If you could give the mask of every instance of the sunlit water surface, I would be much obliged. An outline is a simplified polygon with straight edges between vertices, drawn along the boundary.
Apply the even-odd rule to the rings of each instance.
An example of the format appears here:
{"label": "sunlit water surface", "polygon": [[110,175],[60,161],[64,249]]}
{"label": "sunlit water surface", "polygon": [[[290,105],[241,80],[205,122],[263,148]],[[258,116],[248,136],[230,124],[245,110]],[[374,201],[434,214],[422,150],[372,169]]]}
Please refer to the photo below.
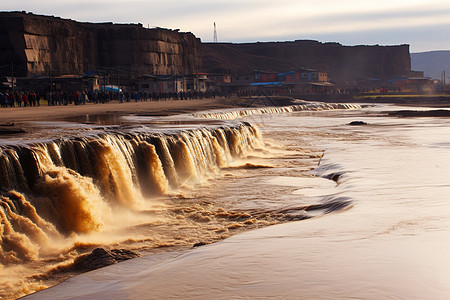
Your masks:
{"label": "sunlit water surface", "polygon": [[[248,117],[243,120],[259,126],[266,143],[266,151],[257,152],[250,158],[253,168],[242,168],[248,161],[237,165],[242,167],[225,170],[222,177],[191,192],[190,198],[219,204],[223,207],[256,215],[267,214],[273,219],[284,217],[299,220],[305,217],[317,217],[247,232],[176,256],[150,256],[89,273],[72,279],[55,288],[35,294],[42,298],[66,295],[72,297],[89,295],[93,298],[213,298],[220,299],[248,297],[252,298],[323,299],[450,299],[450,122],[449,118],[395,118],[386,116],[379,112],[404,108],[381,105],[354,111],[299,112]],[[347,125],[354,120],[364,121],[368,125],[358,126]],[[331,203],[316,209],[313,205]]]}

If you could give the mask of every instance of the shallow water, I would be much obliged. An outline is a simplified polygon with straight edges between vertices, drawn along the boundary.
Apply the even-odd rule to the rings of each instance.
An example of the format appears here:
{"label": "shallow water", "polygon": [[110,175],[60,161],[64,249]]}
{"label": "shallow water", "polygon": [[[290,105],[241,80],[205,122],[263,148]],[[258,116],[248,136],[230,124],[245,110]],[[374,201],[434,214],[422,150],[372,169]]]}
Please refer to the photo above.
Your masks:
{"label": "shallow water", "polygon": [[[385,116],[382,112],[401,108],[378,105],[360,110],[300,112],[248,116],[242,120],[258,125],[263,134],[265,145],[223,169],[218,177],[210,178],[203,184],[185,190],[169,202],[163,201],[177,220],[190,221],[164,223],[157,219],[151,226],[131,227],[143,237],[150,236],[166,246],[176,245],[177,236],[173,240],[161,237],[176,229],[180,240],[193,244],[197,242],[210,242],[229,236],[237,229],[256,228],[288,221],[303,220],[252,231],[229,238],[224,241],[171,256],[150,256],[89,273],[69,280],[60,286],[36,294],[36,298],[66,297],[117,298],[201,298],[214,297],[220,299],[246,297],[345,299],[447,299],[450,295],[450,216],[449,149],[450,120],[443,118],[397,118]],[[369,123],[363,126],[348,126],[354,119]],[[144,241],[140,246],[144,249],[149,247]],[[155,227],[164,228],[155,232]]]}
{"label": "shallow water", "polygon": [[[12,298],[51,286],[70,276],[128,258],[150,253],[173,251],[216,242],[241,231],[294,220],[299,220],[323,213],[322,208],[330,209],[330,204],[317,203],[307,211],[302,208],[310,205],[287,193],[292,187],[261,183],[261,179],[279,174],[287,164],[286,157],[297,165],[296,171],[309,170],[317,164],[323,152],[316,149],[288,149],[275,143],[265,143],[257,127],[227,119],[219,120],[188,115],[162,117],[148,116],[124,116],[118,119],[102,118],[88,124],[64,121],[52,122],[30,122],[22,124],[29,130],[27,134],[14,136],[2,141],[0,152],[0,210],[2,222],[0,236],[1,298]],[[312,104],[301,108],[309,109],[325,109],[346,108],[345,105]],[[285,110],[264,108],[264,112],[256,109],[252,113],[281,113]],[[259,185],[260,195],[247,187]],[[264,194],[271,198],[268,202],[260,198]]]}

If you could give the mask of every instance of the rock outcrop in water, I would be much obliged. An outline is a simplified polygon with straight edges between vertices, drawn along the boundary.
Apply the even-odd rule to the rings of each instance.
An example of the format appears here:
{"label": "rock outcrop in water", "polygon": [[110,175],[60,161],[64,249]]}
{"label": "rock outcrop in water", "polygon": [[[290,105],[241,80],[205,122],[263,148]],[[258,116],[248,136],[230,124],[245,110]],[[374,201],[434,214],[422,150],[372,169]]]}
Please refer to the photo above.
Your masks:
{"label": "rock outcrop in water", "polygon": [[[181,33],[176,30],[163,29],[159,28],[151,29],[144,28],[141,24],[83,23],[61,18],[16,12],[1,12],[0,17],[0,65],[10,65],[14,63],[16,76],[50,75],[79,74],[100,69],[124,67],[129,68],[130,72],[154,74],[186,74],[198,71],[201,66],[201,62],[199,54],[200,40],[191,33]],[[9,76],[12,71],[8,68],[2,68],[2,74]]]}
{"label": "rock outcrop in water", "polygon": [[71,268],[76,271],[88,271],[96,269],[117,263],[123,261],[134,258],[139,257],[139,255],[132,251],[124,249],[118,249],[108,250],[101,248],[96,248],[89,254],[82,255],[76,258]]}

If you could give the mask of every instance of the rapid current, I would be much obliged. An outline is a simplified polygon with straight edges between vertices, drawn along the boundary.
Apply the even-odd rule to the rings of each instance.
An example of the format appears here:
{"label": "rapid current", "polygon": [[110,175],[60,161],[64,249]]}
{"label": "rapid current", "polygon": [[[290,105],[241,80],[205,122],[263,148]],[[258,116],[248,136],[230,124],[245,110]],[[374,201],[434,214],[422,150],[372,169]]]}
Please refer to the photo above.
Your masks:
{"label": "rapid current", "polygon": [[[374,298],[431,295],[431,299],[443,299],[450,294],[443,284],[449,280],[450,261],[448,257],[450,225],[448,195],[450,120],[443,118],[399,118],[388,116],[386,111],[400,109],[394,106],[365,106],[341,104],[301,103],[295,106],[199,113],[195,115],[166,117],[124,116],[126,125],[91,125],[60,122],[54,132],[55,138],[45,137],[37,131],[33,138],[2,141],[0,161],[0,239],[0,297],[13,298],[31,293],[56,284],[67,277],[126,259],[149,254],[179,251],[220,241],[241,232],[273,225],[294,221],[296,228],[303,228],[297,245],[285,244],[285,260],[292,255],[292,248],[303,247],[311,252],[299,259],[302,276],[291,270],[281,274],[290,278],[303,278],[294,284],[287,280],[284,285],[270,290],[260,287],[259,292],[266,296],[295,298],[290,292],[300,288],[310,296],[325,295],[329,298],[364,297],[378,288]],[[255,285],[275,277],[250,260],[227,260],[227,255],[217,259],[230,268],[245,268],[265,277],[252,281]],[[208,284],[207,271],[212,266],[204,264],[205,274],[198,274],[206,295],[213,289],[225,299],[230,291]],[[181,272],[200,266],[187,260],[170,273],[175,277]],[[154,286],[155,297],[177,293],[177,287],[168,287],[162,292]],[[256,257],[273,246],[262,245],[250,250]],[[370,274],[355,268],[355,260],[364,262]],[[346,284],[332,286],[334,271]],[[390,278],[390,286],[381,285],[383,276]],[[330,262],[336,264],[322,275],[318,270],[328,269]],[[223,278],[224,286],[231,284],[232,278]],[[160,290],[166,286],[159,281],[153,280]],[[359,126],[348,125],[354,120],[363,121]],[[286,263],[282,257],[278,257],[279,267]],[[46,132],[46,124],[35,124]],[[419,284],[426,285],[426,290],[420,290]],[[252,297],[243,290],[242,297]],[[362,283],[365,275],[370,284]],[[251,242],[254,247],[263,240]],[[100,258],[92,254],[101,252]]]}

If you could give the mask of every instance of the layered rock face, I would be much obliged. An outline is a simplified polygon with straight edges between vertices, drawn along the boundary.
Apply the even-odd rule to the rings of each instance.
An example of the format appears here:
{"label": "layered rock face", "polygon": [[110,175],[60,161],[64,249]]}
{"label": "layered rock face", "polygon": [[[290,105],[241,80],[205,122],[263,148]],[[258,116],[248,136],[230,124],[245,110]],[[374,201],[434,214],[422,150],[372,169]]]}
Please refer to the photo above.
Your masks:
{"label": "layered rock face", "polygon": [[201,67],[201,60],[199,54],[200,40],[191,33],[180,33],[176,31],[165,29],[144,29],[141,24],[83,23],[52,17],[14,12],[2,12],[0,16],[0,65],[5,65],[13,63],[16,67],[15,73],[19,76],[46,75],[79,74],[90,71],[112,68],[127,67],[131,73],[141,74],[145,73],[154,74],[186,74],[198,71]]}
{"label": "layered rock face", "polygon": [[329,72],[329,78],[339,83],[343,83],[362,78],[371,78],[388,79],[407,75],[411,68],[409,45],[387,46],[346,46],[336,43],[322,43],[315,41],[276,42],[239,44],[215,43],[202,43],[191,33],[180,33],[174,30],[164,29],[147,29],[138,24],[84,23],[53,17],[14,12],[0,12],[0,75],[11,75],[9,66],[13,61],[15,68],[15,76],[81,74],[90,71],[108,70],[114,74],[114,69],[127,69],[129,75],[152,74],[150,75],[185,74],[200,71],[212,73],[240,75],[249,73],[256,70],[284,72],[305,67]]}
{"label": "layered rock face", "polygon": [[213,43],[202,44],[202,57],[204,66],[207,72],[218,73],[247,74],[255,69],[267,71],[283,72],[303,67],[316,69],[328,72],[330,78],[338,82],[342,82],[364,78],[374,78],[387,79],[406,75],[411,68],[411,62],[409,50],[409,45],[387,46],[346,46],[336,43],[321,43],[316,41],[300,40],[299,41],[287,42],[249,43],[245,44]]}

